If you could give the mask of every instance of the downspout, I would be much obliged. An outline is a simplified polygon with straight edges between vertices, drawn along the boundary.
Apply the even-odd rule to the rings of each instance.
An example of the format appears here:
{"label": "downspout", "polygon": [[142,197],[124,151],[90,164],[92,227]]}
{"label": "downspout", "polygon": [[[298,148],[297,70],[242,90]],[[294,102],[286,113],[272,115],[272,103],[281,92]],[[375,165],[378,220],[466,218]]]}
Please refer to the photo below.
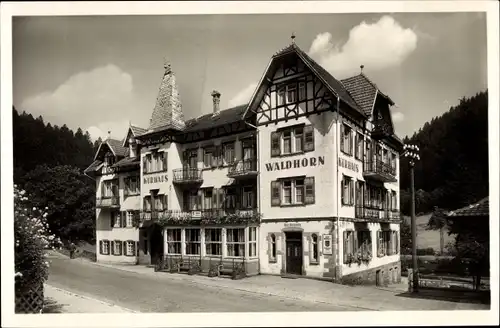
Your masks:
{"label": "downspout", "polygon": [[[335,281],[339,282],[340,277],[337,276],[338,272],[340,272],[340,245],[341,245],[339,229],[340,229],[339,221],[339,192],[338,194],[339,188],[339,167],[338,162],[340,142],[339,141],[340,137],[339,134],[338,123],[335,130],[336,140],[336,156],[335,160],[336,170],[336,175],[337,183],[335,184],[336,188],[337,195],[336,200],[337,204],[336,213],[337,211],[336,222],[336,233],[337,245],[336,250],[337,254],[336,258],[336,262]],[[337,96],[337,124],[340,119],[340,98],[341,97]]]}

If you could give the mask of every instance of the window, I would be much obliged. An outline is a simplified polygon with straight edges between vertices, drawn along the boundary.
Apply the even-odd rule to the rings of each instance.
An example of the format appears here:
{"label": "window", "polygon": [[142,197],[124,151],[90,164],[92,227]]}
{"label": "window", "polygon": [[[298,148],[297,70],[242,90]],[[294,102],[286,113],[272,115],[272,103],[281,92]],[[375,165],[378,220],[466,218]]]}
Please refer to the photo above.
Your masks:
{"label": "window", "polygon": [[130,241],[126,241],[126,256],[135,256],[136,254],[136,242],[134,241],[128,240]]}
{"label": "window", "polygon": [[213,207],[212,201],[213,193],[213,189],[211,188],[206,188],[208,189],[204,189],[203,194],[204,192],[204,200],[203,209],[212,209]]}
{"label": "window", "polygon": [[113,246],[113,255],[119,256],[122,255],[122,242],[118,240],[114,240],[116,241],[112,242]]}
{"label": "window", "polygon": [[143,159],[143,169],[144,173],[153,173],[157,172],[166,171],[167,169],[167,161],[168,155],[166,152],[162,152],[154,151],[154,152],[150,154],[146,154]]}
{"label": "window", "polygon": [[227,143],[223,145],[224,153],[224,160],[227,165],[233,164],[234,162],[235,156],[235,152],[234,143]]}
{"label": "window", "polygon": [[362,206],[363,204],[363,195],[364,183],[361,181],[357,181],[356,184],[356,191],[355,202],[357,206]]}
{"label": "window", "polygon": [[226,240],[227,247],[227,257],[245,257],[245,241],[244,228],[227,228],[227,242]]}
{"label": "window", "polygon": [[275,234],[271,234],[270,237],[270,259],[269,257],[270,262],[275,262],[276,260],[277,249],[276,246],[276,238]]}
{"label": "window", "polygon": [[286,86],[286,98],[287,104],[293,103],[297,101],[297,88],[296,84],[290,84]]}
{"label": "window", "polygon": [[344,264],[348,264],[352,262],[354,260],[355,248],[354,235],[354,231],[350,230],[352,231],[344,231],[343,234],[343,254]]}
{"label": "window", "polygon": [[191,168],[195,169],[197,168],[198,158],[198,150],[196,149],[190,149],[183,152],[183,165],[187,168]]}
{"label": "window", "polygon": [[249,257],[256,257],[257,255],[257,228],[255,227],[249,227]]}
{"label": "window", "polygon": [[243,186],[243,193],[242,191],[243,196],[243,200],[242,202],[243,208],[253,208],[254,206],[254,192],[253,187],[249,186],[245,186],[244,188]]}
{"label": "window", "polygon": [[303,82],[299,82],[299,101],[303,101],[307,98],[306,95],[306,84]]}
{"label": "window", "polygon": [[372,247],[371,232],[368,230],[361,230],[356,232],[357,234],[357,246],[356,244],[357,249],[356,251],[358,256],[361,256],[361,258],[367,260],[367,259],[371,259],[372,253]]}
{"label": "window", "polygon": [[115,197],[119,195],[118,189],[118,185],[116,180],[105,180],[102,185],[101,194],[103,198],[108,198]]}
{"label": "window", "polygon": [[216,148],[214,147],[209,147],[204,149],[204,167],[207,168],[212,167],[216,167],[217,165],[217,155]]}
{"label": "window", "polygon": [[117,228],[121,228],[122,225],[120,213],[118,212],[111,212],[112,227]]}
{"label": "window", "polygon": [[181,254],[181,229],[167,229],[167,242],[168,254]]}
{"label": "window", "polygon": [[395,176],[396,172],[396,154],[392,152],[391,153],[391,168],[393,172],[392,172]]}
{"label": "window", "polygon": [[271,206],[288,205],[300,205],[313,204],[315,201],[315,196],[314,177],[285,179],[271,182]]}
{"label": "window", "polygon": [[154,210],[158,212],[160,212],[164,211],[168,209],[167,196],[162,194],[160,195],[156,195],[154,198]]}
{"label": "window", "polygon": [[278,90],[278,98],[277,105],[280,106],[284,105],[285,103],[285,88],[282,88]]}
{"label": "window", "polygon": [[392,231],[392,241],[391,245],[392,250],[392,254],[398,254],[399,252],[399,247],[400,249],[399,242],[399,231]]}
{"label": "window", "polygon": [[197,190],[194,190],[190,191],[186,191],[184,195],[184,210],[189,211],[197,211],[201,210],[201,205],[202,207],[201,200],[201,196],[198,195],[198,191]]}
{"label": "window", "polygon": [[200,247],[201,243],[200,230],[199,228],[186,228],[185,230],[186,246],[186,254],[191,255],[200,255]]}
{"label": "window", "polygon": [[352,129],[347,125],[342,123],[341,128],[341,151],[348,155],[352,155]]}
{"label": "window", "polygon": [[143,206],[143,210],[149,212],[153,209],[152,208],[151,196],[146,196],[144,197]]}
{"label": "window", "polygon": [[303,134],[303,128],[301,127],[294,129],[295,151],[296,152],[302,152],[303,150],[303,145],[304,141]]}
{"label": "window", "polygon": [[292,151],[292,131],[284,131],[282,135],[283,143],[283,154],[290,154]]}
{"label": "window", "polygon": [[103,255],[109,255],[110,248],[110,244],[109,240],[101,240],[100,243],[100,253]]}
{"label": "window", "polygon": [[391,209],[393,210],[397,210],[397,198],[396,193],[397,192],[393,191],[391,193],[392,202],[391,200]]}
{"label": "window", "polygon": [[363,135],[359,133],[356,133],[355,144],[356,144],[355,153],[355,158],[361,160],[363,159]]}
{"label": "window", "polygon": [[389,230],[383,230],[376,232],[378,233],[377,244],[377,253],[378,257],[382,257],[388,255],[392,255],[392,242],[391,244],[392,232]]}
{"label": "window", "polygon": [[354,205],[354,182],[352,178],[344,175],[342,181],[342,205],[350,206]]}
{"label": "window", "polygon": [[222,254],[221,250],[222,240],[222,229],[220,228],[206,228],[205,231],[205,237],[206,255],[209,256],[221,256]]}
{"label": "window", "polygon": [[134,221],[134,217],[135,213],[131,211],[128,211],[126,215],[126,227],[133,227]]}
{"label": "window", "polygon": [[318,235],[316,234],[312,234],[311,239],[311,247],[310,262],[313,263],[318,263]]}
{"label": "window", "polygon": [[131,177],[127,177],[124,179],[125,184],[125,188],[124,192],[125,196],[138,195],[140,194],[140,190],[139,177],[135,176]]}
{"label": "window", "polygon": [[235,209],[236,207],[236,200],[237,194],[235,188],[225,188],[224,208],[227,209]]}

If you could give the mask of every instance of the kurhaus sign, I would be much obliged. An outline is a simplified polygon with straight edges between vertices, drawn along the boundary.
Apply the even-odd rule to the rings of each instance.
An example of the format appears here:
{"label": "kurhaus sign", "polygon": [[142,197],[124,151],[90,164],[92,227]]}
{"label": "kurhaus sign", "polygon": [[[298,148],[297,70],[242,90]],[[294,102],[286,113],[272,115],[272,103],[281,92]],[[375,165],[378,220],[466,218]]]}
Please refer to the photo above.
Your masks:
{"label": "kurhaus sign", "polygon": [[338,163],[340,167],[346,168],[355,172],[359,172],[359,169],[358,164],[352,162],[342,158],[339,158],[339,163]]}
{"label": "kurhaus sign", "polygon": [[148,177],[144,177],[143,182],[144,184],[155,183],[162,183],[167,181],[168,177],[166,174],[162,174],[164,175],[152,176]]}
{"label": "kurhaus sign", "polygon": [[289,160],[279,162],[271,163],[265,163],[267,171],[273,171],[284,170],[294,168],[307,167],[309,166],[314,167],[324,165],[325,161],[324,160],[324,156],[320,156],[316,157],[306,158],[301,159]]}

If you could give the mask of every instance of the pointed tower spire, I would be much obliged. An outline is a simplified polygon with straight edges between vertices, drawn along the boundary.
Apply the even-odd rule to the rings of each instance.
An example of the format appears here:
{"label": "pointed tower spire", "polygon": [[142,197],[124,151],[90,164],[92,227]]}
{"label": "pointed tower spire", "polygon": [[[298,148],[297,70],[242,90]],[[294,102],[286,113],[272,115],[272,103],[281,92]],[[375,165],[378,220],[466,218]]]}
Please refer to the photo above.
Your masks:
{"label": "pointed tower spire", "polygon": [[185,127],[184,116],[182,110],[182,106],[180,97],[176,82],[176,78],[174,72],[172,71],[170,62],[164,58],[164,74],[160,86],[156,102],[150,121],[149,130],[152,130],[162,128],[168,128],[181,130]]}

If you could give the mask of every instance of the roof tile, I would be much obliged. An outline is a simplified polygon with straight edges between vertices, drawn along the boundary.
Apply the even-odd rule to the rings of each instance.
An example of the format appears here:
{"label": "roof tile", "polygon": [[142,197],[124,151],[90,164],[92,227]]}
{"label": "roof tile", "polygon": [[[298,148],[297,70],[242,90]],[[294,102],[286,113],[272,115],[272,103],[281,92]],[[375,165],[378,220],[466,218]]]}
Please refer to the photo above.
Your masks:
{"label": "roof tile", "polygon": [[489,216],[489,197],[487,197],[474,204],[470,205],[454,211],[449,212],[448,216],[451,217],[480,217]]}

